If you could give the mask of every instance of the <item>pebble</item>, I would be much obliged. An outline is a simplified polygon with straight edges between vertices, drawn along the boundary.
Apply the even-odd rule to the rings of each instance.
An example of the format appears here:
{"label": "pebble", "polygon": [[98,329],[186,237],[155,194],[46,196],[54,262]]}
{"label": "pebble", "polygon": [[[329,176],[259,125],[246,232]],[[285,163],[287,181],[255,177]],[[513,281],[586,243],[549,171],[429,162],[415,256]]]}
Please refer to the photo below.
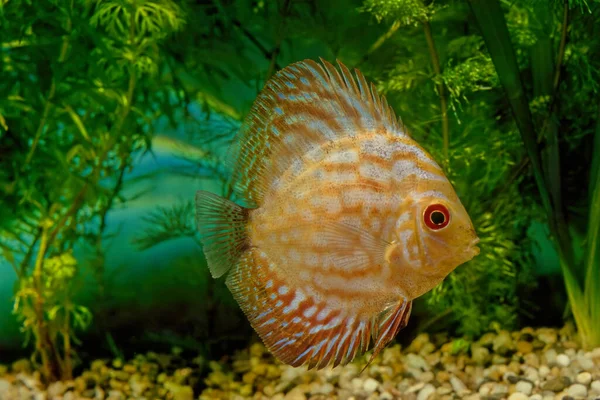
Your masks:
{"label": "pebble", "polygon": [[549,380],[542,383],[541,388],[543,390],[555,392],[559,392],[563,390],[566,386],[566,383],[564,379],[558,378],[553,378]]}
{"label": "pebble", "polygon": [[450,377],[450,383],[455,392],[460,396],[464,395],[469,392],[468,388],[466,386],[460,379],[453,375],[453,376]]}
{"label": "pebble", "polygon": [[600,395],[600,380],[596,380],[592,382],[590,386],[591,392],[595,395]]}
{"label": "pebble", "polygon": [[516,392],[515,392],[508,397],[508,400],[528,400],[529,398],[528,396],[522,393]]}
{"label": "pebble", "polygon": [[4,394],[8,392],[11,388],[12,387],[11,383],[7,380],[3,379],[0,378],[0,396],[1,394],[0,398],[4,398]]}
{"label": "pebble", "polygon": [[587,387],[581,384],[574,384],[569,387],[568,392],[569,395],[574,397],[577,398],[585,398],[587,395]]}
{"label": "pebble", "polygon": [[594,362],[591,357],[582,356],[577,358],[577,360],[576,360],[580,367],[584,369],[585,370],[590,370],[594,368]]}
{"label": "pebble", "polygon": [[565,354],[561,354],[557,356],[556,359],[557,364],[563,367],[568,367],[571,361],[569,357]]}
{"label": "pebble", "polygon": [[363,389],[366,393],[370,394],[376,391],[379,386],[379,382],[373,378],[369,378],[365,380],[363,385]]}
{"label": "pebble", "polygon": [[[181,356],[156,354],[138,355],[132,360],[93,361],[90,368],[70,382],[56,382],[43,391],[39,375],[27,361],[19,361],[15,364],[20,373],[0,368],[0,399],[25,398],[33,400],[65,400],[94,399],[123,400],[131,398],[169,398],[173,400],[206,400],[218,398],[237,400],[267,398],[275,400],[340,399],[389,400],[404,398],[411,400],[449,400],[460,398],[467,400],[565,400],[600,399],[600,349],[585,352],[579,348],[573,333],[547,329],[525,328],[519,332],[502,331],[485,335],[457,353],[453,352],[456,343],[463,339],[439,335],[421,335],[406,349],[394,344],[384,350],[363,374],[358,375],[366,360],[361,358],[349,365],[316,371],[282,365],[275,360],[261,343],[257,343],[233,356],[231,363],[203,360],[201,365]],[[202,381],[206,386],[200,396],[193,391]]]}
{"label": "pebble", "polygon": [[587,372],[582,372],[577,375],[576,380],[579,383],[587,386],[588,385],[590,384],[592,380],[592,376],[591,373]]}
{"label": "pebble", "polygon": [[431,395],[433,395],[436,391],[436,387],[431,384],[427,384],[420,390],[417,396],[417,400],[425,400],[429,399]]}
{"label": "pebble", "polygon": [[531,382],[525,381],[519,381],[515,386],[516,391],[522,393],[526,395],[530,395],[531,394],[533,389],[533,385]]}
{"label": "pebble", "polygon": [[543,353],[547,364],[552,364],[556,362],[557,357],[557,353],[555,349],[549,349]]}
{"label": "pebble", "polygon": [[493,388],[491,394],[493,396],[498,397],[496,396],[504,397],[508,394],[509,390],[509,389],[508,385],[502,384],[496,384]]}
{"label": "pebble", "polygon": [[528,354],[532,352],[533,350],[533,345],[531,342],[523,341],[518,341],[516,345],[517,351],[523,354]]}

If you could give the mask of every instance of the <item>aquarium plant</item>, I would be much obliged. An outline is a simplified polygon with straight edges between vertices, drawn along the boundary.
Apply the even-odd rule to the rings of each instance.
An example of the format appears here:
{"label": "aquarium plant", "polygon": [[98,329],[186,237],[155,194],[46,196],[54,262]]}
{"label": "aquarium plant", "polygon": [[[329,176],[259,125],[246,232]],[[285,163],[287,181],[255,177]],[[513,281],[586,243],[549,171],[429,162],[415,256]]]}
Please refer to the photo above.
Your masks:
{"label": "aquarium plant", "polygon": [[[108,210],[127,201],[121,194],[124,176],[131,167],[136,153],[147,150],[150,144],[149,124],[157,115],[165,113],[168,94],[161,87],[160,43],[184,25],[182,8],[170,0],[144,1],[92,1],[34,2],[18,1],[0,1],[0,127],[0,186],[2,194],[0,246],[2,257],[9,262],[18,278],[15,289],[14,313],[21,322],[23,333],[34,345],[33,358],[47,381],[71,378],[76,352],[74,346],[76,342],[75,331],[89,327],[92,316],[88,308],[77,301],[78,279],[86,272],[96,277],[98,296],[103,297],[103,246],[110,238],[105,230]],[[77,249],[86,251],[87,257],[75,256]]]}

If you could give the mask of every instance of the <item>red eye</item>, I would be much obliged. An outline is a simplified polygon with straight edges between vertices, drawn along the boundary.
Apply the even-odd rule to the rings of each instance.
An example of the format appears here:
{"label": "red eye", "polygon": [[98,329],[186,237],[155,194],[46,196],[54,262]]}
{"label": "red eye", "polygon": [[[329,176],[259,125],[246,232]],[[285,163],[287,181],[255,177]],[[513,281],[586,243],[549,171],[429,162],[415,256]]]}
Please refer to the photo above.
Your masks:
{"label": "red eye", "polygon": [[443,228],[447,226],[450,220],[450,215],[448,209],[444,205],[440,204],[432,204],[427,207],[424,213],[424,221],[427,226],[428,227],[433,230],[438,230]]}

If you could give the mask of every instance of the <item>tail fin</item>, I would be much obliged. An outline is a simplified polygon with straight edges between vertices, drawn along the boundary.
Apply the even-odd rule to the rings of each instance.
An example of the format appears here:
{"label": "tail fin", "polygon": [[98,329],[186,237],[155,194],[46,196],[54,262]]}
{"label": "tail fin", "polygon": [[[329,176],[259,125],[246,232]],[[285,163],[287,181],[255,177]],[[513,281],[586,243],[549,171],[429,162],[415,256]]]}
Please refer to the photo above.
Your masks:
{"label": "tail fin", "polygon": [[223,276],[238,260],[244,251],[250,247],[246,229],[249,215],[249,210],[215,194],[203,191],[198,191],[195,196],[196,212],[196,223],[201,236],[201,241],[211,275],[215,278]]}

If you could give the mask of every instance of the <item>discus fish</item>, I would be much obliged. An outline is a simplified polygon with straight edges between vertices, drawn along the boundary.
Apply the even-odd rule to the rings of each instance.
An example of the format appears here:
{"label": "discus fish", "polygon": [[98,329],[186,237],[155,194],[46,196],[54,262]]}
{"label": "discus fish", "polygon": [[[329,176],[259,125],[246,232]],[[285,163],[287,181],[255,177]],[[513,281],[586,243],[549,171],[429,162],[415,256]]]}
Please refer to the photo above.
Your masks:
{"label": "discus fish", "polygon": [[226,284],[266,347],[282,362],[294,366],[306,365],[310,368],[344,365],[373,347],[372,360],[408,322],[413,300],[432,289],[459,265],[479,254],[478,239],[469,216],[442,170],[425,150],[411,138],[386,101],[357,69],[355,79],[346,66],[338,61],[340,69],[325,61],[306,60],[286,67],[271,78],[258,96],[241,128],[234,154],[233,187],[243,206],[208,192],[198,191],[196,195],[196,220],[209,269],[214,279],[227,274]]}

